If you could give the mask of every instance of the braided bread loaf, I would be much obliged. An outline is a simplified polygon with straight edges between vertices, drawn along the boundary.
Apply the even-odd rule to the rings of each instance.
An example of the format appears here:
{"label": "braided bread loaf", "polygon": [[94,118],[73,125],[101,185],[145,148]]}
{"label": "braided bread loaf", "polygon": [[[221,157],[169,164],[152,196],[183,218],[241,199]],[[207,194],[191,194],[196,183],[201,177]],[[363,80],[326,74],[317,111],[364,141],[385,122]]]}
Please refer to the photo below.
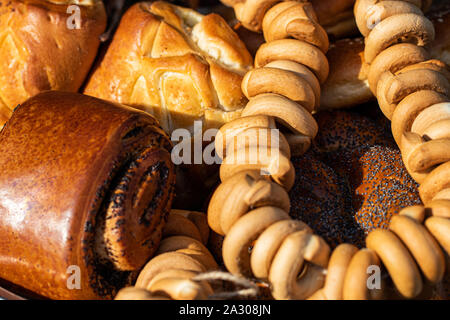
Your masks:
{"label": "braided bread loaf", "polygon": [[131,6],[123,16],[107,52],[88,80],[84,93],[96,97],[129,105],[150,113],[156,117],[165,131],[171,133],[174,129],[185,128],[194,132],[194,121],[202,121],[205,129],[218,127],[235,118],[239,117],[246,100],[239,86],[244,73],[251,68],[252,58],[240,39],[218,14],[203,15],[191,9],[181,7],[162,1],[148,2],[144,1]]}
{"label": "braided bread loaf", "polygon": [[179,210],[172,209],[163,232],[163,238],[155,257],[148,262],[138,276],[135,286],[122,289],[116,296],[115,300],[126,300],[175,299],[189,300],[194,299],[205,299],[214,292],[211,287],[206,281],[196,281],[192,280],[198,273],[218,269],[217,264],[211,254],[205,246],[208,240],[209,232],[205,214],[198,212]]}

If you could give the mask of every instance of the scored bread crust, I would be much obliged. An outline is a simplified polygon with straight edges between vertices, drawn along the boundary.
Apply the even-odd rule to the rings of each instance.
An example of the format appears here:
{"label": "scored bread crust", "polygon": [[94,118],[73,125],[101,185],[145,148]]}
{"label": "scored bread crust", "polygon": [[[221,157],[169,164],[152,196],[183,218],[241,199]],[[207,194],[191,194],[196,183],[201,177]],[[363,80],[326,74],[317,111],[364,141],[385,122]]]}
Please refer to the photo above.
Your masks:
{"label": "scored bread crust", "polygon": [[147,2],[139,3],[131,7],[124,15],[109,48],[100,64],[89,79],[84,93],[93,96],[126,104],[151,113],[160,121],[162,127],[168,132],[181,128],[193,129],[193,122],[200,119],[206,128],[217,127],[240,116],[242,109],[247,101],[240,88],[242,77],[252,67],[252,58],[244,44],[220,16],[216,14],[202,15],[193,10],[158,1],[153,3]]}
{"label": "scored bread crust", "polygon": [[[10,117],[13,109],[30,97],[44,90],[59,90],[76,92],[82,84],[95,58],[100,41],[99,37],[106,27],[106,13],[102,2],[98,0],[54,0],[50,1],[36,0],[21,1],[17,0],[0,0],[0,122],[0,126]],[[67,24],[71,14],[67,13],[68,6],[72,4],[80,5],[81,29],[68,29]]]}

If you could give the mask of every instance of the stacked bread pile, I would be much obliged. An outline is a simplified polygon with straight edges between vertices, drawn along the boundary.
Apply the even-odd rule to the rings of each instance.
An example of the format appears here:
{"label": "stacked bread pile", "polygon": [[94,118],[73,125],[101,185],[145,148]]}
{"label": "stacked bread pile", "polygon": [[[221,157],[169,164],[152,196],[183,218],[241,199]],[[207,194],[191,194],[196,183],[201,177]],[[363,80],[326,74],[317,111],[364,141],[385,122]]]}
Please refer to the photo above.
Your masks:
{"label": "stacked bread pile", "polygon": [[[0,0],[0,146],[0,286],[0,293],[11,298],[96,299],[138,300],[173,299],[250,298],[261,287],[259,298],[280,299],[347,299],[448,298],[448,265],[450,249],[450,92],[448,4],[423,0],[341,0],[337,1],[223,0],[228,9],[217,2],[187,1],[192,9],[161,1],[41,0]],[[202,164],[174,166],[170,135],[182,131],[199,136],[195,121],[200,121],[202,130],[219,129],[211,145],[222,162],[220,167]],[[381,287],[367,287],[368,267],[382,271]],[[244,291],[212,280],[226,280],[252,288]],[[325,110],[354,107],[356,112]],[[78,281],[68,270],[85,275]],[[381,109],[372,103],[375,97]]]}

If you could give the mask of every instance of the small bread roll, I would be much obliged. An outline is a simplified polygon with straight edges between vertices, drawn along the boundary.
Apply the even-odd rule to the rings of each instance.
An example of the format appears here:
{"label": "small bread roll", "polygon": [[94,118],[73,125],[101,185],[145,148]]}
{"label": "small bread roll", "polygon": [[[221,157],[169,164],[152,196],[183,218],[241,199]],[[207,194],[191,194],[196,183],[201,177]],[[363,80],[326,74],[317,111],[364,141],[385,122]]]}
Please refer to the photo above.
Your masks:
{"label": "small bread roll", "polygon": [[[106,28],[106,13],[101,0],[54,0],[50,1],[40,0],[23,1],[15,0],[0,0],[0,126],[11,116],[11,111],[19,104],[40,92],[47,90],[58,90],[76,92],[84,81],[95,58],[100,41],[99,37]],[[74,3],[80,10],[81,26],[72,29],[74,13],[68,9]]]}

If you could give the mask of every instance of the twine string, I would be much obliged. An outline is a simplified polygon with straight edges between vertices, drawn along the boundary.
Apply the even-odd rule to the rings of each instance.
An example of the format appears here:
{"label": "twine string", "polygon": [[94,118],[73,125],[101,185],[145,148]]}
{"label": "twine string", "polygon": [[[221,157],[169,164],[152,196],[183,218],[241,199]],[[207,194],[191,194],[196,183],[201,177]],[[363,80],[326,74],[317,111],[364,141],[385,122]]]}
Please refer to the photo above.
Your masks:
{"label": "twine string", "polygon": [[234,291],[224,292],[218,292],[213,294],[208,297],[214,299],[229,299],[233,298],[246,297],[255,297],[258,295],[259,289],[256,283],[248,279],[241,276],[230,274],[232,273],[221,271],[212,271],[208,272],[200,273],[191,280],[198,281],[214,281],[218,280],[230,282],[237,286],[241,287],[243,288]]}

